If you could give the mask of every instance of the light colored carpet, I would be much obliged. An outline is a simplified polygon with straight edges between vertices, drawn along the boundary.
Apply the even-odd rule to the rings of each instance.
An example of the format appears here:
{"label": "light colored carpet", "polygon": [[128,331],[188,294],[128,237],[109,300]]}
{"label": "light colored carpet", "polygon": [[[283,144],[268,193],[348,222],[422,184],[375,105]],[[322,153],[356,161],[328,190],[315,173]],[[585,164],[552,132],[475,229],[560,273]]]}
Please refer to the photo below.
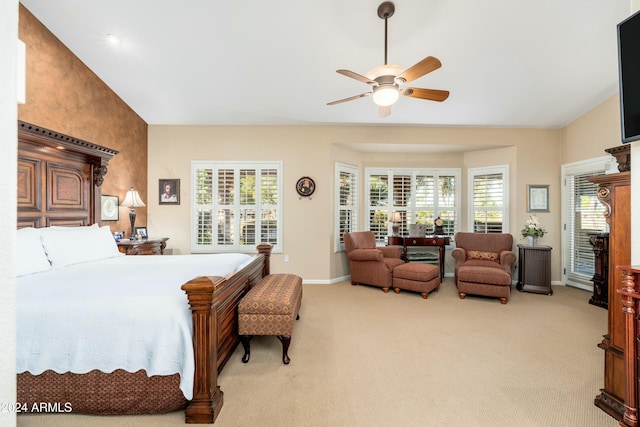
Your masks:
{"label": "light colored carpet", "polygon": [[[553,296],[521,293],[514,289],[508,305],[501,305],[498,300],[469,296],[464,301],[458,298],[452,278],[446,278],[440,289],[424,300],[416,293],[385,294],[378,288],[351,285],[346,282],[330,285],[304,285],[302,305],[289,352],[291,363],[287,366],[281,364],[281,343],[274,337],[257,337],[252,340],[251,360],[246,365],[241,363],[242,347],[238,347],[218,379],[224,394],[224,405],[215,425],[222,427],[287,426],[504,426],[618,426],[617,422],[593,405],[594,399],[603,385],[604,353],[597,345],[606,331],[607,310],[588,304],[590,293],[572,288],[555,286]],[[24,415],[18,416],[18,426],[183,426],[183,412],[156,416],[114,417],[94,417],[75,414]]]}

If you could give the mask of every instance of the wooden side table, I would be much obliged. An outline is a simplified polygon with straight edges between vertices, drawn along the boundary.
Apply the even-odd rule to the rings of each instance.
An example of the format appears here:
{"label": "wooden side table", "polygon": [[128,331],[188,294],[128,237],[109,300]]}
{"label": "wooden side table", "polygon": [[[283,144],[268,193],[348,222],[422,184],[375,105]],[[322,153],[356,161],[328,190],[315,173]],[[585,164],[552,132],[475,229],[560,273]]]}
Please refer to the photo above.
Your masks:
{"label": "wooden side table", "polygon": [[519,252],[518,276],[517,289],[521,291],[552,295],[553,291],[551,287],[551,253],[552,247],[548,246],[531,246],[518,244]]}
{"label": "wooden side table", "polygon": [[166,247],[166,241],[170,238],[164,237],[163,238],[139,240],[141,241],[132,240],[118,241],[117,243],[119,251],[128,255],[163,255]]}

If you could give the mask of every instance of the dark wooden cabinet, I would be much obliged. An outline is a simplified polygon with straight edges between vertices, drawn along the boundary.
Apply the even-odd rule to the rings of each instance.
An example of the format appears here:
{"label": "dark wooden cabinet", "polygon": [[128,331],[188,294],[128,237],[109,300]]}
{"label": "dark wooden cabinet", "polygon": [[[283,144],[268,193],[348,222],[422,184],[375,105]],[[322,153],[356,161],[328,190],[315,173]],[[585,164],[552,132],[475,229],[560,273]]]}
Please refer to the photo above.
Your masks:
{"label": "dark wooden cabinet", "polygon": [[553,293],[551,286],[551,252],[552,248],[549,246],[534,246],[518,245],[519,251],[518,278],[517,289],[521,291],[552,295]]}
{"label": "dark wooden cabinet", "polygon": [[150,239],[138,241],[134,240],[126,241],[118,241],[118,247],[119,251],[128,255],[163,255],[166,247],[166,242],[169,238],[159,238],[157,239]]}
{"label": "dark wooden cabinet", "polygon": [[589,242],[593,248],[595,265],[594,266],[594,275],[591,280],[593,283],[593,294],[588,303],[607,309],[608,305],[608,299],[609,249],[609,233],[603,232],[596,232],[594,233],[589,233]]}
{"label": "dark wooden cabinet", "polygon": [[631,206],[631,195],[630,172],[619,173],[590,177],[588,180],[598,185],[598,198],[605,206],[605,217],[609,227],[608,294],[608,322],[607,331],[598,347],[604,350],[604,386],[595,399],[595,405],[618,420],[622,419],[624,414],[625,378],[626,374],[625,365],[625,331],[623,305],[619,293],[623,286],[621,272],[615,266],[629,265],[631,260],[630,216]]}

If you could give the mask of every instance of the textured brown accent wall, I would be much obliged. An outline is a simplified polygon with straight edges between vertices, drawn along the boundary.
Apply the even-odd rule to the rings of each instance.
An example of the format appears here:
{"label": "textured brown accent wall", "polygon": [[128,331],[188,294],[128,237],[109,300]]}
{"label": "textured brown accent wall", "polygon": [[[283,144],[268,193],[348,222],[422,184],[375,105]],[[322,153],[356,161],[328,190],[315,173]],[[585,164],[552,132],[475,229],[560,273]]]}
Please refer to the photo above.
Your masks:
{"label": "textured brown accent wall", "polygon": [[[120,151],[109,163],[109,169],[102,186],[102,194],[119,196],[121,203],[127,190],[134,185],[147,205],[147,123],[134,111],[21,4],[19,14],[19,37],[26,45],[26,103],[18,107],[18,118],[23,121]],[[113,231],[122,230],[129,231],[128,209],[120,207],[120,220],[116,222],[105,222]],[[147,222],[147,207],[135,209],[137,213],[136,226],[144,226]]]}

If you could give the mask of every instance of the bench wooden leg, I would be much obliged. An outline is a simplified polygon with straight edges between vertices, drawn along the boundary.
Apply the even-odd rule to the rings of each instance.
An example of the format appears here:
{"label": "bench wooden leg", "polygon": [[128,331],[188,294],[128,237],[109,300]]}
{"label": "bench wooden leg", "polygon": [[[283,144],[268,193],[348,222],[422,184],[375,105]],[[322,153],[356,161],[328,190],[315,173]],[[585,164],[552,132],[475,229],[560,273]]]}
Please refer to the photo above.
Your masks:
{"label": "bench wooden leg", "polygon": [[288,349],[290,344],[291,338],[290,336],[278,335],[278,339],[282,342],[283,352],[283,363],[285,364],[289,364],[290,360],[289,356],[288,355]]}
{"label": "bench wooden leg", "polygon": [[240,339],[243,346],[245,352],[242,358],[242,362],[246,364],[249,360],[250,356],[250,342],[251,336],[245,335],[240,335]]}

